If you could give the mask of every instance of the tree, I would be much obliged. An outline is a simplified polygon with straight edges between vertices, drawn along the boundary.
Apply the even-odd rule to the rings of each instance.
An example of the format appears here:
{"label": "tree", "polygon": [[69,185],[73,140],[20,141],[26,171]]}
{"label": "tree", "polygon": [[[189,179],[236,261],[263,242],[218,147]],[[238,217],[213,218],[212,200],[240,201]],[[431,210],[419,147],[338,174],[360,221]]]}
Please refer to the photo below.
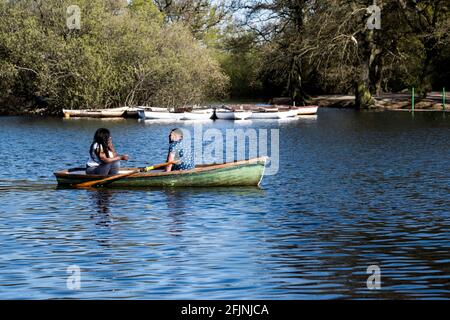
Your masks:
{"label": "tree", "polygon": [[[362,108],[373,106],[375,102],[372,95],[379,94],[384,90],[395,90],[414,85],[418,86],[423,96],[427,93],[439,77],[436,71],[443,69],[438,63],[442,63],[448,55],[449,13],[447,1],[379,0],[276,0],[268,1],[259,0],[255,1],[243,1],[239,4],[246,16],[245,26],[257,33],[266,53],[267,69],[262,75],[276,75],[277,81],[283,84],[284,92],[295,99],[306,96],[309,89],[327,92],[348,92],[354,89],[356,106]],[[374,4],[381,8],[381,29],[368,28],[368,20],[372,17],[369,8],[373,8]]]}
{"label": "tree", "polygon": [[49,112],[57,112],[64,108],[101,108],[127,105],[131,106],[140,105],[160,106],[174,108],[188,104],[200,103],[213,97],[220,96],[226,92],[228,79],[222,72],[218,63],[211,57],[210,52],[193,39],[187,28],[178,23],[164,24],[161,14],[152,3],[136,1],[130,4],[118,1],[84,0],[76,1],[81,10],[81,29],[70,30],[66,25],[66,8],[72,3],[68,0],[53,0],[39,1],[23,0],[12,3],[0,0],[0,105],[34,106],[36,99],[46,99]]}
{"label": "tree", "polygon": [[423,52],[422,67],[416,84],[418,85],[418,93],[425,97],[428,92],[432,90],[432,83],[437,71],[440,69],[437,63],[442,58],[442,54],[447,52],[445,50],[449,45],[449,37],[450,27],[449,23],[450,17],[449,4],[448,0],[426,0],[422,1],[402,0],[396,0],[398,9],[401,13],[402,22],[406,27],[410,38],[415,38],[421,42]]}
{"label": "tree", "polygon": [[259,47],[255,42],[256,34],[237,29],[226,33],[228,35],[223,38],[221,42],[221,47],[217,50],[216,55],[224,71],[230,78],[230,92],[231,98],[252,98],[263,96],[261,77],[259,71],[263,62],[262,57],[262,53]]}
{"label": "tree", "polygon": [[196,39],[203,41],[207,45],[213,45],[217,39],[219,31],[219,27],[222,22],[228,18],[228,12],[225,8],[225,2],[221,2],[217,1],[213,3],[207,0],[154,0],[155,3],[159,10],[164,14],[166,23],[181,23],[187,26]]}

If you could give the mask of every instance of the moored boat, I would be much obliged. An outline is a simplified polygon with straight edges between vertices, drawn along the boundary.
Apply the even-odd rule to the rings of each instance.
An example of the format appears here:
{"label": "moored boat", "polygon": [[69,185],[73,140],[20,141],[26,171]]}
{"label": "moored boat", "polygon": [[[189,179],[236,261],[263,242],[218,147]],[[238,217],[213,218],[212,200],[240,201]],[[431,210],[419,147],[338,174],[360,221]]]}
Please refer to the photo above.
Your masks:
{"label": "moored boat", "polygon": [[124,116],[124,117],[129,118],[139,118],[139,110],[140,110],[144,107],[130,107],[125,111]]}
{"label": "moored boat", "polygon": [[294,115],[292,111],[290,110],[281,110],[277,108],[273,108],[266,107],[262,108],[258,108],[256,112],[252,112],[250,119],[285,119],[289,117],[293,117]]}
{"label": "moored boat", "polygon": [[145,109],[142,109],[138,110],[138,115],[140,119],[153,119],[172,120],[180,120],[184,115],[184,113],[178,113],[170,112],[166,109],[162,108],[149,108]]}
{"label": "moored boat", "polygon": [[284,111],[290,112],[289,113],[288,117],[293,117],[297,116],[298,112],[297,109],[293,108],[291,108],[287,110]]}
{"label": "moored boat", "polygon": [[101,109],[94,109],[78,110],[64,109],[62,110],[64,115],[64,117],[68,118],[73,117],[78,117],[101,118],[110,118],[123,117],[125,113],[128,109],[128,107],[119,107],[121,108]]}
{"label": "moored boat", "polygon": [[300,107],[295,107],[296,110],[298,115],[313,115],[317,113],[318,107],[319,106],[298,106]]}
{"label": "moored boat", "polygon": [[184,112],[183,117],[182,115],[181,120],[207,120],[211,118],[213,114],[213,109],[199,109],[197,110],[193,110],[189,112]]}
{"label": "moored boat", "polygon": [[[152,171],[135,173],[121,179],[109,181],[104,187],[187,187],[216,187],[239,186],[259,186],[263,177],[267,157],[260,157],[251,159],[221,164],[216,164],[198,165],[195,169],[182,171],[163,172]],[[68,187],[85,182],[102,179],[106,177],[95,175],[88,175],[83,171],[72,171],[69,169],[56,172],[54,174],[59,185]],[[137,168],[123,168],[120,173],[130,172]]]}
{"label": "moored boat", "polygon": [[215,114],[218,119],[233,120],[243,120],[247,119],[252,115],[252,111],[243,110],[239,110],[219,109],[215,109]]}

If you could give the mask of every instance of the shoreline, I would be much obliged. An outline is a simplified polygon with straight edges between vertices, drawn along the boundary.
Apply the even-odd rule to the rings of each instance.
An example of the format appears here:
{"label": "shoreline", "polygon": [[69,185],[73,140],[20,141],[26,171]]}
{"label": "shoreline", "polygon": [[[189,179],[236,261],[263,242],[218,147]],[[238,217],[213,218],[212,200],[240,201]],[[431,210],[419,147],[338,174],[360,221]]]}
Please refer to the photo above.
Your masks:
{"label": "shoreline", "polygon": [[[403,93],[384,93],[379,96],[374,96],[375,104],[373,107],[366,109],[359,109],[362,111],[389,111],[394,112],[398,111],[403,112],[412,112],[411,94]],[[356,97],[352,95],[337,94],[323,95],[313,96],[306,101],[310,105],[317,105],[321,108],[352,109],[356,109],[354,102]],[[416,97],[414,112],[450,112],[450,104],[446,102],[444,110],[443,106],[441,93],[437,92],[430,92],[425,99]],[[40,107],[36,109],[32,109],[29,107],[24,107],[19,110],[13,110],[5,106],[5,111],[0,111],[0,117],[9,116],[24,116],[47,117],[64,117],[63,110],[51,111],[44,107]],[[446,101],[450,101],[450,94],[446,94]],[[255,97],[254,101],[259,101]],[[227,101],[222,104],[227,104]]]}
{"label": "shoreline", "polygon": [[[379,96],[374,96],[375,101],[375,105],[370,108],[361,110],[388,111],[412,111],[412,104],[411,95],[407,93],[384,93]],[[415,102],[414,111],[444,112],[448,112],[450,109],[450,104],[446,102],[450,100],[450,94],[446,93],[446,98],[445,109],[443,108],[442,95],[440,92],[430,92],[426,98],[415,97],[416,101]],[[317,104],[321,107],[339,108],[346,109],[355,109],[354,103],[355,99],[355,95],[318,95],[320,96],[315,96],[307,101]]]}

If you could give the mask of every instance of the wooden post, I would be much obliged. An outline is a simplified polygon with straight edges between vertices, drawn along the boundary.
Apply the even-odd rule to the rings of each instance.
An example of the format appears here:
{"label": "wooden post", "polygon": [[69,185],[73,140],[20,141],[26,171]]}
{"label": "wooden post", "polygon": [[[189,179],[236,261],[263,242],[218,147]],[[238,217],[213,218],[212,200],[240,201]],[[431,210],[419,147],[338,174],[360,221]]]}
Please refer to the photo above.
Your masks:
{"label": "wooden post", "polygon": [[443,100],[443,109],[445,112],[446,106],[446,98],[445,87],[443,87],[443,92],[442,96]]}

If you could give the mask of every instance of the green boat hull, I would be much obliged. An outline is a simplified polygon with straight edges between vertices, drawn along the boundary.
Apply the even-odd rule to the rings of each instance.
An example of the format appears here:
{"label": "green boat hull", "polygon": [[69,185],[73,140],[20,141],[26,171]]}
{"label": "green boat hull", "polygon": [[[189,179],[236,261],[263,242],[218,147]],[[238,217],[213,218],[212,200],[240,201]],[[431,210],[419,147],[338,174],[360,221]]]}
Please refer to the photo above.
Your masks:
{"label": "green boat hull", "polygon": [[[154,173],[137,173],[127,177],[105,184],[104,187],[116,187],[120,188],[127,187],[134,187],[138,188],[147,187],[217,187],[240,186],[258,186],[263,178],[266,159],[264,158],[253,159],[218,165],[212,165],[197,167],[196,169],[187,171],[178,171],[167,173],[162,172]],[[62,186],[70,186],[89,181],[101,179],[101,177],[97,176],[81,174],[72,174],[67,171],[55,172],[58,184]]]}

